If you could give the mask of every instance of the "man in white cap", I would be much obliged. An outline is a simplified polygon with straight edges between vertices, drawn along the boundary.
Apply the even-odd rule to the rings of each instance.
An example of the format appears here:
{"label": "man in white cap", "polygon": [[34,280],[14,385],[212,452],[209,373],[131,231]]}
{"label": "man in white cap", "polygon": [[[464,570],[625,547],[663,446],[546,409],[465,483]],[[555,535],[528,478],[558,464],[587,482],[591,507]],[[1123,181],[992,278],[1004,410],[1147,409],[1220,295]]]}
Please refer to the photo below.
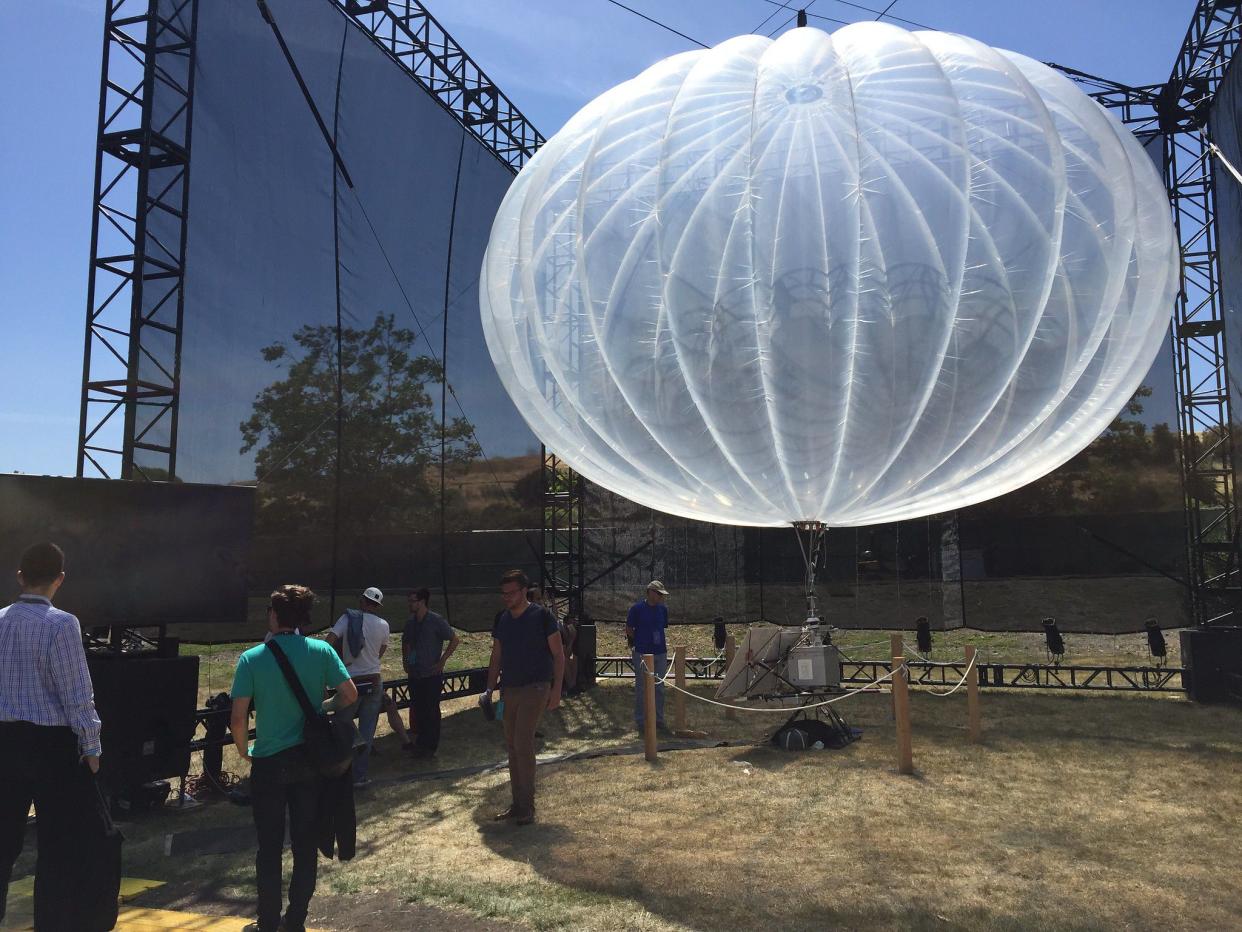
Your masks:
{"label": "man in white cap", "polygon": [[390,626],[378,613],[383,603],[383,592],[375,587],[369,587],[363,593],[358,609],[348,609],[337,621],[327,636],[328,642],[340,651],[348,673],[358,689],[359,697],[356,707],[352,711],[358,718],[359,740],[364,743],[358,750],[354,766],[354,786],[360,788],[368,785],[369,758],[376,728],[383,703],[381,659],[388,646]]}
{"label": "man in white cap", "polygon": [[654,654],[654,671],[656,679],[656,697],[657,731],[666,735],[669,731],[664,722],[664,689],[662,681],[667,674],[667,650],[665,632],[668,622],[668,609],[665,601],[668,591],[660,580],[652,580],[648,585],[644,599],[637,602],[629,609],[626,622],[626,636],[632,639],[633,649],[632,661],[635,673],[635,722],[640,733],[644,731],[645,718],[643,654]]}

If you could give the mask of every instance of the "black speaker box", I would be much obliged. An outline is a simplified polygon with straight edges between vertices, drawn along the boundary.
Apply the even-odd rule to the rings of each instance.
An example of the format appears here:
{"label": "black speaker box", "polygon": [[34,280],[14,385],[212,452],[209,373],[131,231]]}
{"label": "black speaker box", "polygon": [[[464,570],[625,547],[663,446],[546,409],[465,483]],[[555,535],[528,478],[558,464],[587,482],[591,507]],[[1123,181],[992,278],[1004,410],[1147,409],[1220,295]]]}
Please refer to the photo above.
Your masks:
{"label": "black speaker box", "polygon": [[1180,639],[1184,686],[1190,698],[1196,702],[1211,703],[1242,700],[1239,690],[1239,680],[1242,676],[1242,627],[1224,627],[1208,626],[1180,631]]}
{"label": "black speaker box", "polygon": [[112,792],[163,778],[180,777],[189,770],[190,746],[195,730],[199,658],[195,656],[161,657],[133,657],[98,654],[87,656],[94,687],[96,708],[102,723],[101,777]]}

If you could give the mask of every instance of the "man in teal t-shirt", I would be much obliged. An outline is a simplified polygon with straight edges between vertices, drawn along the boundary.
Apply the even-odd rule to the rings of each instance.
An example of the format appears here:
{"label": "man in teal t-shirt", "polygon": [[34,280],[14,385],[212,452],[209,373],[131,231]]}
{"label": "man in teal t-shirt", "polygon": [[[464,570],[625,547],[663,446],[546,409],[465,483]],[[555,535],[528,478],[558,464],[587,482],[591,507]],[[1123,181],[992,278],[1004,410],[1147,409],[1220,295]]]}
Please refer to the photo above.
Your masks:
{"label": "man in teal t-shirt", "polygon": [[[232,699],[251,698],[256,714],[256,739],[249,750],[249,758],[266,758],[302,743],[305,717],[271,650],[263,643],[241,654],[236,668],[231,694]],[[338,654],[326,641],[307,638],[292,632],[281,631],[274,634],[313,704],[324,697],[326,689],[334,689],[350,677]]]}
{"label": "man in teal t-shirt", "polygon": [[[231,731],[239,754],[251,763],[250,783],[252,811],[258,837],[257,874],[258,921],[251,927],[261,932],[302,932],[316,880],[318,854],[315,834],[317,777],[301,749],[305,716],[270,647],[265,643],[246,651],[239,659],[233,681]],[[322,702],[328,689],[337,689],[337,701],[343,706],[357,701],[357,691],[336,651],[324,641],[304,638],[296,629],[307,626],[314,594],[304,586],[284,585],[272,593],[268,613],[269,634],[288,658],[312,705]],[[288,909],[281,921],[282,893],[281,863],[287,809],[293,862]],[[256,741],[248,747],[249,710],[253,701],[256,714]]]}

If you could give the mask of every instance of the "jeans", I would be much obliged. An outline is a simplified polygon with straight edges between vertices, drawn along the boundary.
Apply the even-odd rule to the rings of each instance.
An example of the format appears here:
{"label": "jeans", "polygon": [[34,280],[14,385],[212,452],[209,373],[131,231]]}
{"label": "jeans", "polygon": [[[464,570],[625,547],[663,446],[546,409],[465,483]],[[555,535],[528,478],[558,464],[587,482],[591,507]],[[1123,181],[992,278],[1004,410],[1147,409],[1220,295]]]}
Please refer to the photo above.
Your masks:
{"label": "jeans", "polygon": [[108,823],[101,794],[88,767],[79,760],[77,736],[67,727],[40,726],[25,722],[0,722],[0,863],[0,921],[4,916],[9,882],[15,860],[21,852],[30,805],[35,805],[37,818],[37,858],[35,870],[34,919],[36,928],[53,932],[86,932],[110,926],[97,925],[97,917],[89,914],[85,891],[99,885],[89,882],[89,872],[104,869],[90,857],[90,839],[104,834]]}
{"label": "jeans", "polygon": [[319,786],[317,777],[305,758],[301,747],[295,747],[269,757],[253,759],[251,769],[251,804],[258,840],[256,871],[258,902],[258,927],[262,932],[275,931],[280,923],[282,902],[282,863],[287,809],[293,864],[285,926],[292,932],[303,928],[311,898],[315,890],[317,871],[316,821]]}
{"label": "jeans", "polygon": [[370,754],[378,721],[383,705],[383,690],[380,675],[355,677],[360,694],[359,700],[350,710],[350,714],[358,718],[358,740],[361,744],[357,751],[353,767],[355,782],[367,779]]}
{"label": "jeans", "polygon": [[547,707],[550,684],[544,682],[501,689],[504,705],[503,722],[508,758],[514,814],[520,818],[534,817],[535,777],[536,769],[535,732],[540,719]]}
{"label": "jeans", "polygon": [[[632,662],[635,673],[635,721],[641,729],[645,723],[645,668],[643,662],[643,654],[634,649],[632,656]],[[657,682],[655,690],[657,724],[664,725],[664,687],[662,681],[667,674],[668,662],[666,653],[654,654],[654,671]]]}
{"label": "jeans", "polygon": [[416,723],[416,735],[414,740],[417,747],[433,753],[437,750],[440,738],[441,724],[440,698],[442,689],[442,677],[438,674],[426,677],[410,678],[410,695]]}

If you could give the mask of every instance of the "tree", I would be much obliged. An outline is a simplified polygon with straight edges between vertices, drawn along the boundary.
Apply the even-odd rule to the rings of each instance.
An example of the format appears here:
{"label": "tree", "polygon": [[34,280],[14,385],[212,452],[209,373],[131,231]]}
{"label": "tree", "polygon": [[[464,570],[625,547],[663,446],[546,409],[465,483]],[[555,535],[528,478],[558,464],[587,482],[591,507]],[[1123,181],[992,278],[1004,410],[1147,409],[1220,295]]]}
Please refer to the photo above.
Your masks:
{"label": "tree", "polygon": [[[350,535],[412,530],[434,518],[440,493],[431,480],[440,464],[441,431],[430,388],[443,380],[443,368],[433,357],[414,353],[415,333],[395,325],[393,316],[379,315],[368,329],[341,328],[338,358],[337,327],[330,325],[303,326],[294,333],[291,343],[279,342],[262,349],[264,360],[283,367],[284,377],[266,387],[256,397],[250,417],[241,424],[244,454],[255,449],[256,475],[260,478],[258,527],[273,533],[331,529],[340,466],[340,527]],[[445,466],[467,463],[480,454],[470,423],[459,416],[444,424]],[[338,377],[340,387],[338,464]]]}
{"label": "tree", "polygon": [[1167,511],[1182,508],[1179,456],[1176,436],[1166,423],[1157,424],[1150,428],[1140,418],[1144,410],[1143,400],[1153,395],[1150,386],[1142,385],[1101,435],[1063,466],[1019,489],[974,507],[984,516],[1009,516]]}

